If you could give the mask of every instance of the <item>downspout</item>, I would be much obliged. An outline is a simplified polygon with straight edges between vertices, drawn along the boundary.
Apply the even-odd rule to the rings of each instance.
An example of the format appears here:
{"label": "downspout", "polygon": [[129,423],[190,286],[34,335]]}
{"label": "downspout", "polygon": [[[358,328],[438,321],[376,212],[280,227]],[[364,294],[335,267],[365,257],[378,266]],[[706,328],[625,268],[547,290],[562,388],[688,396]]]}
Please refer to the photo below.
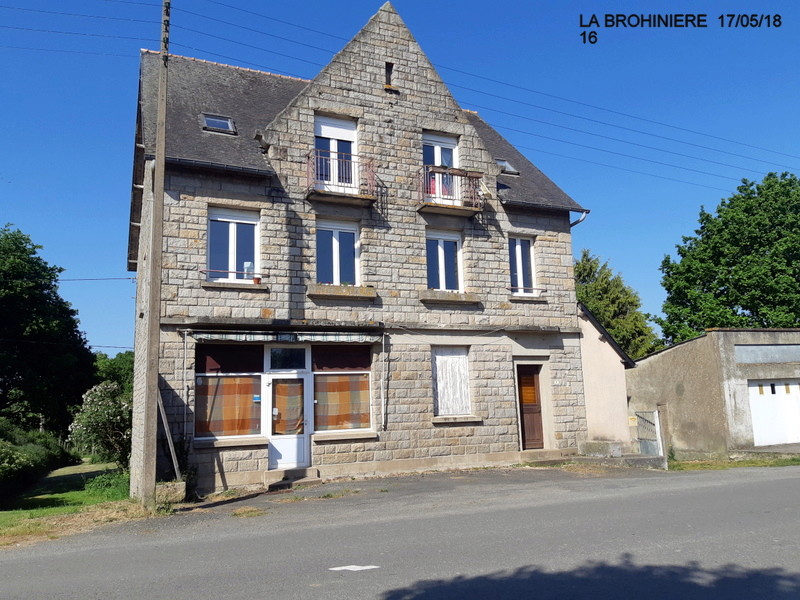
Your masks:
{"label": "downspout", "polygon": [[184,392],[184,443],[187,443],[188,437],[188,413],[189,391],[189,387],[186,376],[187,352],[187,333],[191,333],[191,330],[181,329],[183,330],[179,330],[183,339],[182,371],[182,380]]}
{"label": "downspout", "polygon": [[581,216],[575,221],[570,223],[570,228],[572,228],[576,226],[585,220],[590,211],[588,210],[584,210],[581,214]]}
{"label": "downspout", "polygon": [[388,422],[387,411],[387,398],[385,390],[385,384],[387,373],[388,356],[386,352],[386,334],[384,330],[382,337],[382,343],[383,359],[382,364],[381,387],[382,415],[382,430],[386,431]]}

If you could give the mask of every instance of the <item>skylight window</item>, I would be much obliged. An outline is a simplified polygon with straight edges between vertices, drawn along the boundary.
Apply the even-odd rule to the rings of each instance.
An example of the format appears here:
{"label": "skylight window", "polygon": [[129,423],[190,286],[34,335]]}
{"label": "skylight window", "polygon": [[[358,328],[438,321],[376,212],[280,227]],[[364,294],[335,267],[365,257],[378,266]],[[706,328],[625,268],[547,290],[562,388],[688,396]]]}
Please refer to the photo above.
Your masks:
{"label": "skylight window", "polygon": [[233,121],[230,117],[208,114],[203,114],[203,129],[210,131],[229,134],[236,135],[236,129]]}
{"label": "skylight window", "polygon": [[496,159],[496,162],[501,169],[501,173],[506,174],[513,174],[518,175],[519,171],[510,164],[507,160],[503,159]]}

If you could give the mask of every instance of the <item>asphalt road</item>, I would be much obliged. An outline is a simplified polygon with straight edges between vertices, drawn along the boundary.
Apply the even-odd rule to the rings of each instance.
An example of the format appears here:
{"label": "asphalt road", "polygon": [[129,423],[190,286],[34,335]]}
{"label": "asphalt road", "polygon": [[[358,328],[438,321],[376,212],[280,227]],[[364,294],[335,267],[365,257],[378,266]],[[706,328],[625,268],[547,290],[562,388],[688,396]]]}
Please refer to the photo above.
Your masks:
{"label": "asphalt road", "polygon": [[[604,474],[532,469],[487,470],[328,484],[296,493],[264,495],[168,517],[129,523],[28,547],[0,551],[0,599],[215,599],[376,598],[384,600],[470,598],[601,599],[611,598],[676,599],[800,599],[800,467],[676,473],[616,469]],[[245,508],[255,516],[234,516]]]}

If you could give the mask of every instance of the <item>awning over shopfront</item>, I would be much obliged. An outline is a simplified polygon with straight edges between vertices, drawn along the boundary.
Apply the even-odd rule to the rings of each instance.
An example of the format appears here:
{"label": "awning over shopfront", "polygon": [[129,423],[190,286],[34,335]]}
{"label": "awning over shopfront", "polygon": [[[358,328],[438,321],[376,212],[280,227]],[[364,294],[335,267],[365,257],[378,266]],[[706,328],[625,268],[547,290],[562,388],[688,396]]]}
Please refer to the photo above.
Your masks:
{"label": "awning over shopfront", "polygon": [[381,341],[381,336],[373,333],[349,332],[277,332],[213,331],[191,330],[187,332],[198,342],[225,342],[248,343],[375,343]]}

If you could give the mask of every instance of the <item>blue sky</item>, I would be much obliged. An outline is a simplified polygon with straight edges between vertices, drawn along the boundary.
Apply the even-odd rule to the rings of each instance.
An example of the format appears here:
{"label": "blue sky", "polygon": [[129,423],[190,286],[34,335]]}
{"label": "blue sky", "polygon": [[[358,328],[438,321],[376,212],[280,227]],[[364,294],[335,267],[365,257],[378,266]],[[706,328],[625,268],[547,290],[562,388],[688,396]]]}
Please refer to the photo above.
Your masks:
{"label": "blue sky", "polygon": [[[729,2],[508,0],[504,2],[395,0],[394,5],[463,107],[477,111],[591,214],[574,231],[574,253],[585,247],[609,262],[642,297],[645,311],[659,314],[664,298],[659,269],[661,259],[696,228],[700,206],[710,210],[733,193],[741,179],[759,180],[769,171],[800,173],[800,76],[800,2],[736,1]],[[30,235],[47,261],[66,268],[59,291],[79,312],[81,326],[93,348],[112,354],[132,346],[135,286],[125,269],[139,48],[158,49],[160,2],[125,0],[0,0],[0,108],[0,218]],[[359,0],[173,0],[171,51],[176,54],[310,78],[361,28],[382,3]],[[597,44],[582,44],[580,21],[610,13],[707,13],[707,28],[618,29],[596,28]],[[752,14],[781,16],[781,27],[720,28],[719,14]]]}

